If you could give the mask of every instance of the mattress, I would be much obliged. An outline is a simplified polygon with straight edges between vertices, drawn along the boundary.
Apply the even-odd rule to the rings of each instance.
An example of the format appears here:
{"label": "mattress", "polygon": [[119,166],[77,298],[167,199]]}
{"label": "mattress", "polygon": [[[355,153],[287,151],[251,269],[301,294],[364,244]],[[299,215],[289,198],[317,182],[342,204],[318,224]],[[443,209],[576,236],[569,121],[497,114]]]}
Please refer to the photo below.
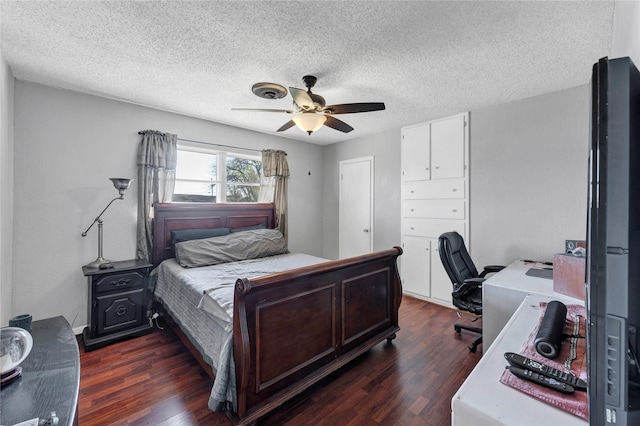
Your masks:
{"label": "mattress", "polygon": [[236,399],[235,368],[233,357],[233,302],[235,281],[240,278],[252,279],[262,276],[296,268],[326,262],[326,259],[299,253],[290,253],[262,258],[246,260],[196,268],[183,268],[173,259],[165,260],[152,272],[152,276],[157,279],[154,292],[155,297],[164,307],[213,369],[215,377],[208,405],[213,411],[220,411],[230,404],[233,410],[237,412]]}

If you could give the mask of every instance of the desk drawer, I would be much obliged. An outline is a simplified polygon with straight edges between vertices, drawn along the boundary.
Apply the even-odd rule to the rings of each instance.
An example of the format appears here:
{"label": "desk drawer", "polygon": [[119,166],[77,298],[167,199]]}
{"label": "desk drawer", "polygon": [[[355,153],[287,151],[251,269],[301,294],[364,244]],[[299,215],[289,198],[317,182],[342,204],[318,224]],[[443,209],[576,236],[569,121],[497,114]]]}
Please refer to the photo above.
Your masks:
{"label": "desk drawer", "polygon": [[465,219],[465,200],[404,200],[402,203],[402,213],[404,217],[417,217],[437,219],[457,219],[461,220]]}
{"label": "desk drawer", "polygon": [[433,238],[438,238],[443,232],[456,231],[466,239],[466,227],[465,222],[456,220],[435,220],[420,218],[403,218],[402,229],[402,234],[405,235],[426,237]]}
{"label": "desk drawer", "polygon": [[461,199],[465,198],[465,190],[464,179],[437,179],[439,180],[419,181],[403,182],[402,187],[402,199]]}

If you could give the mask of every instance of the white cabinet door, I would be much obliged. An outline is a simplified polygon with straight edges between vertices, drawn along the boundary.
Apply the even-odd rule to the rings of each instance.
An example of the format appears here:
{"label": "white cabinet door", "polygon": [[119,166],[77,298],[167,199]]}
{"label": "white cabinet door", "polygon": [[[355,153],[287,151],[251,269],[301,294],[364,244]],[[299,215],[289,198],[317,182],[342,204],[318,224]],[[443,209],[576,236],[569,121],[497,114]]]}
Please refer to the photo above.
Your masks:
{"label": "white cabinet door", "polygon": [[464,155],[465,135],[465,127],[464,116],[461,115],[431,123],[431,179],[460,178],[464,177],[465,167]]}
{"label": "white cabinet door", "polygon": [[402,174],[402,181],[426,180],[430,179],[430,127],[427,122],[426,124],[404,128],[402,129],[401,152]]}
{"label": "white cabinet door", "polygon": [[453,287],[450,279],[443,266],[439,255],[438,244],[438,240],[432,240],[431,259],[431,297],[445,302],[452,303],[452,295]]}
{"label": "white cabinet door", "polygon": [[401,262],[401,269],[400,273],[403,287],[403,291],[426,297],[430,297],[430,288],[429,284],[430,278],[430,264],[431,260],[430,249],[430,240],[426,238],[407,236],[403,236],[403,254],[400,258]]}

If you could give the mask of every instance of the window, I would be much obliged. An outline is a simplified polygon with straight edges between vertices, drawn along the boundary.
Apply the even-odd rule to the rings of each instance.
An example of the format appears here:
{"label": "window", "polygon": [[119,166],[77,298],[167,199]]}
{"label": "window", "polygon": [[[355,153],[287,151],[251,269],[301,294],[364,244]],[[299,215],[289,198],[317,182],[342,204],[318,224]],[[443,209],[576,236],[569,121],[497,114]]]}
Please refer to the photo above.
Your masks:
{"label": "window", "polygon": [[176,180],[173,201],[178,202],[258,202],[258,197],[262,173],[261,156],[217,151],[197,146],[179,144],[177,155]]}

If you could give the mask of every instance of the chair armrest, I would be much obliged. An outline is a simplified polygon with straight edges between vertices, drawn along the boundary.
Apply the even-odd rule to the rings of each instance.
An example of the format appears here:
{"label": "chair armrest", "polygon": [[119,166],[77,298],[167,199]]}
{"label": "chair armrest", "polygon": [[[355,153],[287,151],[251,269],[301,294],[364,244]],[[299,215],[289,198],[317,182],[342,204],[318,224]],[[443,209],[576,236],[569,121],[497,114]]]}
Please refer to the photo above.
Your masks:
{"label": "chair armrest", "polygon": [[479,276],[479,277],[484,278],[487,274],[494,273],[498,272],[505,268],[505,266],[499,265],[489,265],[485,266],[483,271]]}
{"label": "chair armrest", "polygon": [[476,287],[481,287],[483,282],[487,279],[480,277],[476,277],[478,278],[469,278],[465,280],[463,284],[469,284]]}
{"label": "chair armrest", "polygon": [[468,278],[462,283],[454,290],[453,295],[464,295],[469,292],[473,290],[478,288],[482,288],[482,284],[485,280],[485,278],[481,278]]}

